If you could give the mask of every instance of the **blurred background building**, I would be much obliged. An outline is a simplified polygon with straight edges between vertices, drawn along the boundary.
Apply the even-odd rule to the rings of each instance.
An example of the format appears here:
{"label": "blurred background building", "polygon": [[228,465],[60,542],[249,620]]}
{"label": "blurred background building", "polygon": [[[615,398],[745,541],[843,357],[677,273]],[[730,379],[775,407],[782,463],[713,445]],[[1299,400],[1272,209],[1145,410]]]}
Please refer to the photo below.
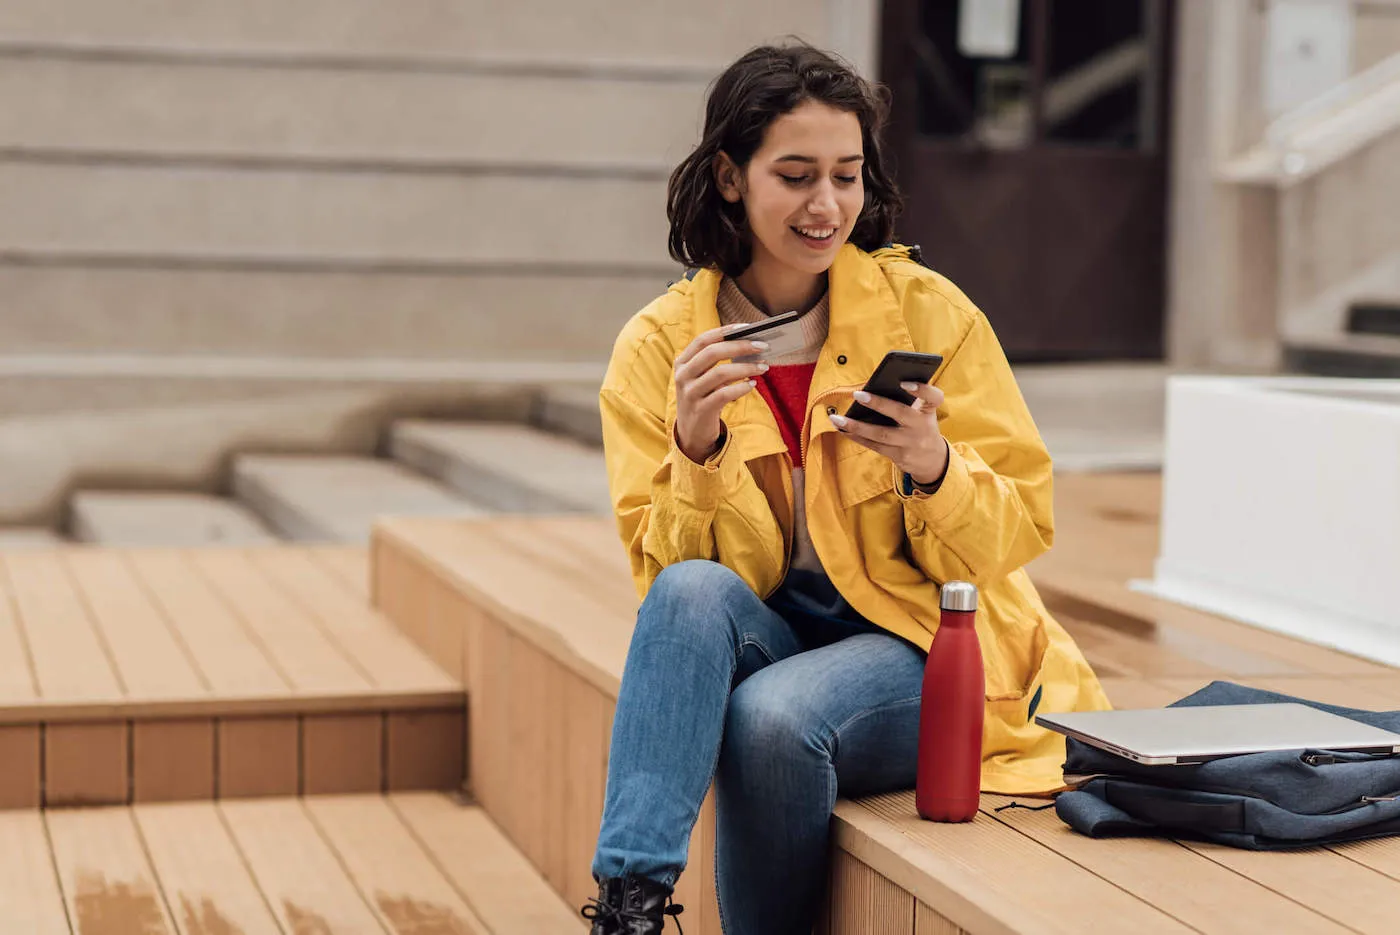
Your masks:
{"label": "blurred background building", "polygon": [[[747,46],[792,34],[838,51],[893,90],[892,146],[909,205],[899,233],[986,309],[1012,357],[1053,452],[1064,466],[1152,466],[1160,456],[1162,379],[1171,369],[1400,375],[1400,0],[661,0],[125,0],[5,0],[0,22],[0,523],[111,541],[177,516],[153,538],[359,537],[362,525],[307,520],[368,510],[466,510],[486,499],[547,505],[564,456],[547,438],[596,439],[595,387],[618,327],[677,274],[666,253],[665,178],[696,137],[707,82]],[[442,436],[409,415],[527,424],[535,430]],[[501,478],[544,470],[534,498]],[[131,490],[191,491],[205,498],[131,499]]]}

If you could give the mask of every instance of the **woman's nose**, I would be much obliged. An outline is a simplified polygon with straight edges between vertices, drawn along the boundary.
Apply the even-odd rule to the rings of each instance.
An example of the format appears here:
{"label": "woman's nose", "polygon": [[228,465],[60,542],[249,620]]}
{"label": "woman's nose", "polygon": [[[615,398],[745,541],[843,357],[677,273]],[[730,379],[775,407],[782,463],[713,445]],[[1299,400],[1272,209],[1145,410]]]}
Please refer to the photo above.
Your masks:
{"label": "woman's nose", "polygon": [[835,213],[837,204],[833,187],[828,181],[817,185],[809,204],[809,211],[816,215],[824,216]]}

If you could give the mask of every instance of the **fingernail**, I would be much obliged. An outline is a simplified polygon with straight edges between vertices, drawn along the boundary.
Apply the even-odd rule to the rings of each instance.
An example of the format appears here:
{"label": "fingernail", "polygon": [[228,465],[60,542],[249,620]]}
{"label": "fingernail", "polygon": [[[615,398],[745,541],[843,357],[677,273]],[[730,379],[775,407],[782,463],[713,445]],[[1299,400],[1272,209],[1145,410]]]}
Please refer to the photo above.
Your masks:
{"label": "fingernail", "polygon": [[838,428],[845,428],[848,423],[848,419],[843,416],[833,414],[829,416],[831,422]]}
{"label": "fingernail", "polygon": [[760,373],[765,372],[769,369],[769,364],[765,362],[760,362],[756,365]]}
{"label": "fingernail", "polygon": [[901,382],[900,387],[907,392],[912,393],[918,392],[919,384],[912,382]]}
{"label": "fingernail", "polygon": [[769,349],[769,344],[761,341],[753,341],[751,343],[753,348],[760,351],[764,351]]}
{"label": "fingernail", "polygon": [[871,402],[871,394],[862,390],[853,393],[855,399],[863,404]]}

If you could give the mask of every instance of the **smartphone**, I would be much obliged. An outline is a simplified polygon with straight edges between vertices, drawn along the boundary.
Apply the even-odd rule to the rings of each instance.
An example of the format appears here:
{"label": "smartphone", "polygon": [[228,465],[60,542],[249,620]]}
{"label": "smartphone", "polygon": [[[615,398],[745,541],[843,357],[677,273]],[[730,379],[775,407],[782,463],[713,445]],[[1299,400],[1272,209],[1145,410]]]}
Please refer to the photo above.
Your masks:
{"label": "smartphone", "polygon": [[[890,350],[884,357],[863,389],[872,395],[886,398],[911,406],[915,398],[899,386],[901,382],[929,383],[943,362],[942,355]],[[847,418],[875,425],[892,426],[897,424],[894,420],[854,401],[845,414]]]}
{"label": "smartphone", "polygon": [[747,324],[726,335],[725,341],[748,340],[762,340],[770,345],[767,351],[734,357],[735,362],[745,363],[783,355],[799,349],[803,346],[803,338],[799,321],[801,316],[798,311],[792,310],[758,322]]}

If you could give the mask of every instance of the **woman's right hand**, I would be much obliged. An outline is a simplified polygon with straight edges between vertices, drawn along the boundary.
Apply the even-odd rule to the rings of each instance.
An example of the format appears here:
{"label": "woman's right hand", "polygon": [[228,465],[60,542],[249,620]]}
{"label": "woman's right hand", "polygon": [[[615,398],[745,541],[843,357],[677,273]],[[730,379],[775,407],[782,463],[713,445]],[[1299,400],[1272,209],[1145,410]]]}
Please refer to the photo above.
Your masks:
{"label": "woman's right hand", "polygon": [[725,341],[726,328],[721,327],[700,334],[676,359],[674,373],[677,404],[676,441],[682,453],[694,463],[704,463],[718,449],[722,428],[720,414],[725,405],[744,396],[754,388],[754,377],[767,371],[769,365],[760,361],[746,363],[732,362],[732,358],[766,350],[768,345],[760,341]]}

